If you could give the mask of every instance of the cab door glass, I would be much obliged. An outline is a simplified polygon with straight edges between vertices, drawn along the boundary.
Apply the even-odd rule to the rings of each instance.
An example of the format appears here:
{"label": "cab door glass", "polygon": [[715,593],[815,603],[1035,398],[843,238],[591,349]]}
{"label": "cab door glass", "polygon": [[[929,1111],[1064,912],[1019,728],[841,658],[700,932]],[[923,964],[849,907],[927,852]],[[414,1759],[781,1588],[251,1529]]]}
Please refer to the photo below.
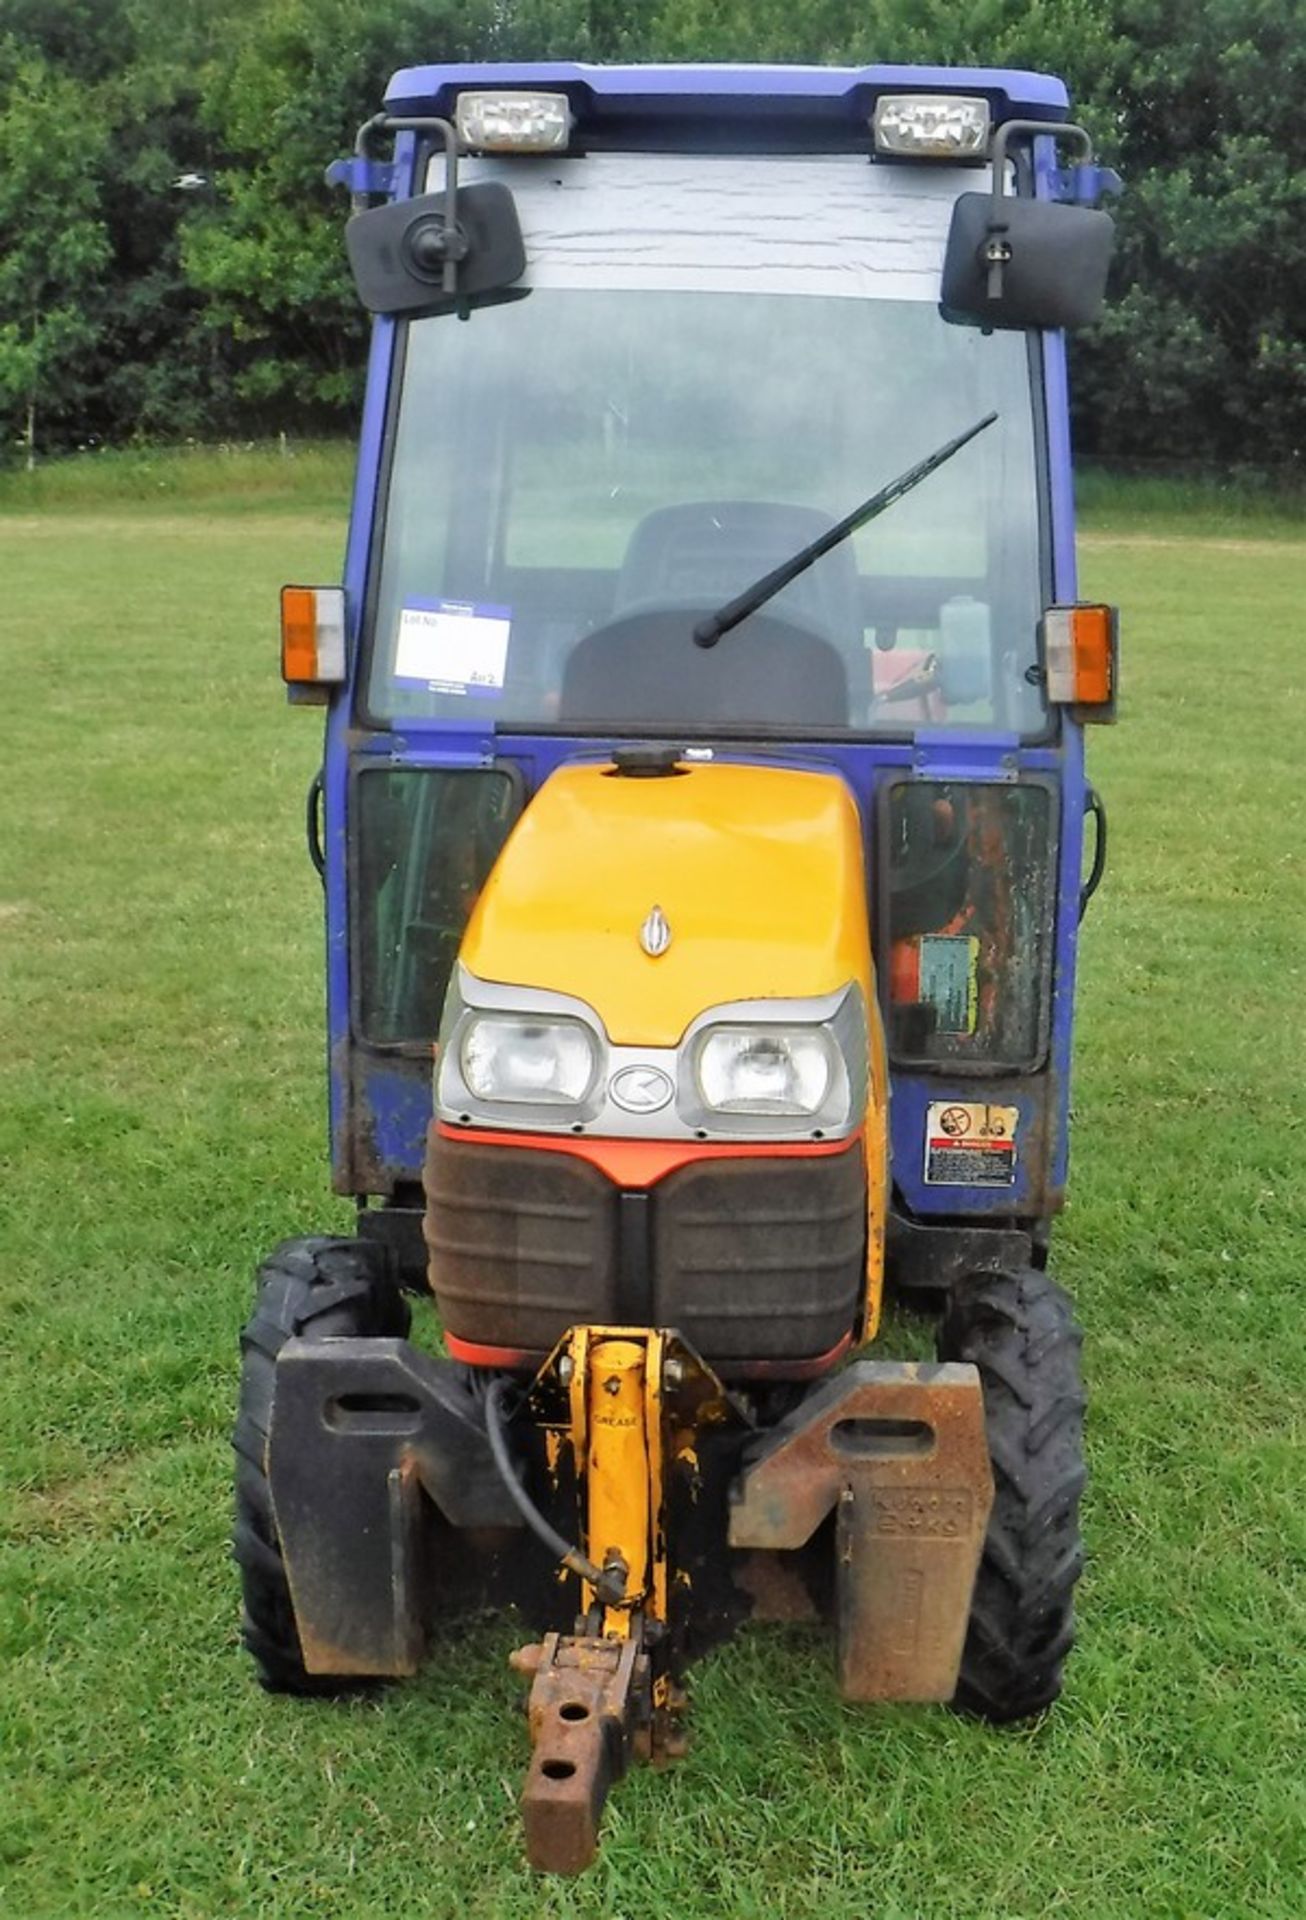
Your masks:
{"label": "cab door glass", "polygon": [[503,769],[398,768],[363,769],[353,784],[358,820],[355,901],[357,1004],[361,1036],[375,1044],[434,1043],[447,986],[472,907],[520,809],[517,782]]}
{"label": "cab door glass", "polygon": [[887,968],[891,1050],[903,1064],[962,1063],[1033,1069],[1046,1051],[1050,997],[1054,902],[1052,863],[1054,794],[1042,785],[907,781],[889,789],[887,830],[888,940]]}

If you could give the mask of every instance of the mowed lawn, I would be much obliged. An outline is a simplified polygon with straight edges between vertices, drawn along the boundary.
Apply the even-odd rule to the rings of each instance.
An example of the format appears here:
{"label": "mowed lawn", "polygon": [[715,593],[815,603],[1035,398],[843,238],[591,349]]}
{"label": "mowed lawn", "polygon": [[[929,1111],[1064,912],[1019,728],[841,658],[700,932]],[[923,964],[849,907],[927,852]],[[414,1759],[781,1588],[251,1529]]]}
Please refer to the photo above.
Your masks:
{"label": "mowed lawn", "polygon": [[0,510],[6,734],[0,765],[0,1501],[0,1915],[415,1916],[882,1920],[1297,1916],[1306,1911],[1306,1172],[1306,907],[1302,744],[1306,734],[1306,531],[1266,521],[1251,539],[1227,539],[1219,521],[1103,510],[1083,547],[1084,588],[1126,608],[1123,724],[1090,742],[1112,821],[1110,874],[1085,928],[1072,1206],[1058,1234],[1056,1266],[1082,1307],[1092,1388],[1090,1562],[1065,1701],[1041,1726],[1000,1734],[931,1709],[852,1710],[837,1701],[826,1643],[807,1632],[755,1629],[695,1670],[692,1755],[669,1773],[636,1773],[612,1796],[600,1862],[580,1883],[540,1882],[523,1868],[515,1800],[527,1753],[510,1622],[489,1620],[440,1647],[421,1681],[345,1706],[266,1697],[238,1646],[236,1574],[227,1556],[229,1445],[240,1327],[257,1258],[281,1236],[349,1221],[325,1183],[320,896],[302,849],[303,792],[319,748],[320,716],[285,709],[273,659],[279,582],[336,576],[343,525],[337,470],[309,463],[186,492],[141,485]]}

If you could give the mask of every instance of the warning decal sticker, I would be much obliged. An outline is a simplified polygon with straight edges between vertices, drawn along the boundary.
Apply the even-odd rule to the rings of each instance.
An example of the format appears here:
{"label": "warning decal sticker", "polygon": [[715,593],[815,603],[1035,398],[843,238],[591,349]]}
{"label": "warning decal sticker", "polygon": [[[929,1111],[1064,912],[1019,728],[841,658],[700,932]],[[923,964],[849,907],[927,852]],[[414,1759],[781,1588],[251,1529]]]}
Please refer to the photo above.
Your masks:
{"label": "warning decal sticker", "polygon": [[925,1183],[993,1187],[1015,1184],[1017,1107],[942,1101],[929,1104],[926,1121]]}

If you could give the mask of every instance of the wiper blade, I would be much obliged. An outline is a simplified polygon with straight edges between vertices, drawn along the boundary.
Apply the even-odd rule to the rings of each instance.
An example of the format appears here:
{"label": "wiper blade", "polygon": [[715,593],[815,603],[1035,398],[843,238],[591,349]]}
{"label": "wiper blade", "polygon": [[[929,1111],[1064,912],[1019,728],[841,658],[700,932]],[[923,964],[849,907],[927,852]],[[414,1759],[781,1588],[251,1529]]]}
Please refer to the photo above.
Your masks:
{"label": "wiper blade", "polygon": [[721,637],[762,606],[829,551],[880,514],[913,489],[999,418],[995,410],[882,488],[841,521],[695,626],[693,636],[695,643],[702,648],[714,647]]}

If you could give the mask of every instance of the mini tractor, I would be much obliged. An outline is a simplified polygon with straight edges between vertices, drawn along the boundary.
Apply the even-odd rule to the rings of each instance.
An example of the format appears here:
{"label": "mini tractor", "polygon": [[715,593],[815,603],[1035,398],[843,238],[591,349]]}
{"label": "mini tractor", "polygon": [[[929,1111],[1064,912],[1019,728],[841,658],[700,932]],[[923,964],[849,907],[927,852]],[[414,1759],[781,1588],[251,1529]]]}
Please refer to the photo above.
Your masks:
{"label": "mini tractor", "polygon": [[[1038,1714],[1056,1698],[1071,1637],[1083,1464],[1079,1329],[1045,1262],[1065,1183],[1077,926],[1105,861],[1105,813],[1084,775],[1083,725],[1115,716],[1115,612],[1076,600],[1065,336],[1100,310],[1111,242],[1106,173],[1053,77],[967,69],[600,68],[561,64],[406,69],[331,178],[353,197],[345,238],[374,325],[344,586],[284,590],[283,671],[293,701],[326,706],[324,762],[308,796],[308,847],[324,883],[333,1187],[358,1201],[356,1236],[291,1240],[264,1262],[245,1341],[235,1496],[247,1644],[268,1687],[316,1695],[416,1671],[433,1633],[488,1605],[512,1605],[537,1637],[513,1658],[529,1685],[525,1847],[536,1868],[574,1873],[594,1856],[606,1792],[632,1762],[684,1749],[687,1664],[748,1620],[827,1620],[846,1699],[941,1701],[1004,1723]],[[885,1280],[940,1310],[936,1363],[862,1357],[878,1330]],[[409,1343],[409,1293],[430,1289],[444,1350]]]}

